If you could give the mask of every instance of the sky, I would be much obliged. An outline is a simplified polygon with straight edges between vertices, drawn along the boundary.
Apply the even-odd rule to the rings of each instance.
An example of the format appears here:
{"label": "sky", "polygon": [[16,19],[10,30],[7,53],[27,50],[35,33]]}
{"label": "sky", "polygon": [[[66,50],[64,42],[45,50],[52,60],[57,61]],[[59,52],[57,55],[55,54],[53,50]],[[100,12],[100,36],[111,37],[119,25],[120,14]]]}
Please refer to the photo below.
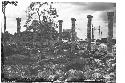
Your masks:
{"label": "sky", "polygon": [[[56,18],[56,21],[61,20],[63,20],[63,23],[62,28],[65,29],[70,29],[71,27],[71,18],[75,18],[76,20],[76,28],[77,36],[81,39],[85,39],[87,34],[87,21],[88,23],[87,15],[91,15],[93,16],[92,21],[93,26],[97,29],[94,31],[95,39],[99,38],[98,30],[97,30],[100,25],[102,33],[102,38],[107,37],[108,31],[108,27],[107,12],[112,11],[116,13],[116,4],[115,3],[103,2],[57,2],[53,4],[53,7],[55,7],[59,16],[60,17]],[[6,9],[7,25],[6,23],[7,28],[7,32],[8,31],[13,34],[17,31],[17,25],[16,18],[19,17],[21,18],[21,31],[24,31],[25,29],[24,25],[26,20],[26,12],[25,12],[28,6],[30,5],[31,1],[29,0],[20,0],[19,2],[18,0],[18,5],[16,6],[9,4],[7,5]],[[113,29],[113,38],[116,38],[116,14],[114,16],[113,24],[114,22]],[[2,22],[2,28],[3,26],[3,21]],[[3,20],[3,18],[1,19]]]}

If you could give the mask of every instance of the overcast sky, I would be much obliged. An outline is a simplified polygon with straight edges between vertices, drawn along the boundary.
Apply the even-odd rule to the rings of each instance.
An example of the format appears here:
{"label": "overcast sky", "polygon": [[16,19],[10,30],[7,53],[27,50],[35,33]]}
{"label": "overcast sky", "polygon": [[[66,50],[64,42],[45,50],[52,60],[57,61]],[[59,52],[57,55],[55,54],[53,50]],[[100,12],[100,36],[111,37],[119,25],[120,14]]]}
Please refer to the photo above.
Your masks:
{"label": "overcast sky", "polygon": [[[70,29],[71,27],[71,17],[76,18],[76,28],[77,36],[82,39],[84,39],[86,38],[87,28],[87,24],[88,18],[87,20],[87,15],[91,15],[93,16],[92,23],[95,28],[98,29],[99,25],[101,26],[102,36],[103,37],[107,37],[107,28],[108,30],[107,23],[107,13],[108,11],[112,11],[116,12],[116,4],[114,3],[92,2],[62,2],[63,3],[60,2],[53,4],[53,7],[55,7],[59,16],[57,19],[63,20],[63,29]],[[7,23],[7,31],[9,31],[11,33],[15,33],[17,25],[16,20],[17,17],[21,17],[22,18],[21,25],[21,31],[25,30],[26,29],[22,26],[25,24],[26,18],[26,14],[25,12],[27,8],[31,2],[28,0],[22,1],[22,0],[18,2],[18,6],[10,5],[12,4],[7,5],[6,9]],[[114,35],[113,33],[114,39],[116,36],[116,16],[114,16]],[[95,38],[97,38],[99,37],[98,32],[98,30],[95,30],[95,34],[94,32]],[[2,25],[3,27],[3,22]]]}

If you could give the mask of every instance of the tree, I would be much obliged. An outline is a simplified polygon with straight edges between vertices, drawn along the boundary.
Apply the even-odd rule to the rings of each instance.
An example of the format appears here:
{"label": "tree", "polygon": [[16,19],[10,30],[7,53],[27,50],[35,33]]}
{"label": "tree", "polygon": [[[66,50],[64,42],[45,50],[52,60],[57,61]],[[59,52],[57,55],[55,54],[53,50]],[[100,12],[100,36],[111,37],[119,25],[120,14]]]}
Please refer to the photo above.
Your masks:
{"label": "tree", "polygon": [[52,19],[58,17],[57,12],[55,8],[52,8],[52,6],[53,2],[50,3],[46,2],[32,2],[26,11],[27,15],[27,20],[25,26],[28,27],[29,27],[32,22],[35,18],[36,21],[37,19],[39,23],[44,22],[52,22],[52,24],[54,20]]}
{"label": "tree", "polygon": [[52,37],[56,37],[57,33],[57,32],[54,28],[58,25],[54,22],[54,18],[58,17],[57,12],[55,8],[52,8],[52,4],[54,3],[50,2],[52,3],[44,2],[40,3],[42,2],[32,2],[29,6],[26,12],[27,13],[27,17],[26,24],[23,26],[25,26],[27,31],[29,31],[33,30],[33,32],[41,33],[41,35],[45,37],[46,35],[46,37],[50,37],[49,39],[51,38],[52,40]]}

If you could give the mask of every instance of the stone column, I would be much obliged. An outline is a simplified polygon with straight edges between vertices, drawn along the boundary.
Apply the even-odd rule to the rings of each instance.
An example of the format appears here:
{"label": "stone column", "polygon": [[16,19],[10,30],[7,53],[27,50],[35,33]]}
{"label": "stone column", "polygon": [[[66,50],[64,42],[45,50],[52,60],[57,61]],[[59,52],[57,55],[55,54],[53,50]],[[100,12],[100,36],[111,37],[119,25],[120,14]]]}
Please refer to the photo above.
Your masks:
{"label": "stone column", "polygon": [[98,29],[99,31],[99,39],[101,39],[101,32],[100,25]]}
{"label": "stone column", "polygon": [[21,25],[20,27],[21,18],[17,17],[19,18],[16,18],[17,22],[17,33],[20,33]]}
{"label": "stone column", "polygon": [[59,24],[59,42],[63,41],[62,40],[62,24],[63,20],[58,20]]}
{"label": "stone column", "polygon": [[94,28],[92,28],[92,42],[94,42]]}
{"label": "stone column", "polygon": [[72,25],[71,34],[71,40],[72,44],[71,48],[71,52],[74,52],[75,48],[75,23],[76,19],[75,18],[71,18]]}
{"label": "stone column", "polygon": [[76,19],[75,18],[71,18],[72,24],[71,35],[72,33],[71,41],[74,42],[75,40],[75,23]]}
{"label": "stone column", "polygon": [[108,31],[107,44],[107,49],[110,54],[112,51],[112,44],[113,32],[113,20],[114,12],[107,12],[108,20]]}
{"label": "stone column", "polygon": [[89,15],[86,17],[88,18],[87,31],[87,39],[88,43],[87,50],[91,51],[91,23],[93,16]]}

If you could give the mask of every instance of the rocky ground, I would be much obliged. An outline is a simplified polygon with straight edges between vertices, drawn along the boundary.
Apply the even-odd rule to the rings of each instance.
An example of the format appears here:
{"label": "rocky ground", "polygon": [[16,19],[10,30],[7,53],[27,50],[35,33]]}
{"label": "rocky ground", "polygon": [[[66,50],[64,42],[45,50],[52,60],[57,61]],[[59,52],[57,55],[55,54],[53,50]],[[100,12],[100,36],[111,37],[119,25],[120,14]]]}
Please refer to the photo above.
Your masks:
{"label": "rocky ground", "polygon": [[[60,51],[58,49],[54,49],[53,47],[53,50],[48,47],[39,48],[39,49],[27,47],[12,47],[8,45],[5,50],[5,47],[2,55],[7,55],[11,54],[11,56],[7,56],[3,57],[2,72],[2,81],[4,82],[8,81],[25,82],[34,82],[53,81],[88,81],[86,80],[93,81],[100,81],[110,83],[115,83],[116,79],[116,61],[115,52],[109,54],[108,52],[103,49],[99,51],[100,50],[92,51],[94,52],[89,52],[85,50],[82,50],[82,53],[80,50],[76,50],[73,52],[72,52],[68,49],[64,49]],[[10,51],[14,51],[14,53],[9,53],[9,49]],[[7,48],[7,52],[6,50]]]}

